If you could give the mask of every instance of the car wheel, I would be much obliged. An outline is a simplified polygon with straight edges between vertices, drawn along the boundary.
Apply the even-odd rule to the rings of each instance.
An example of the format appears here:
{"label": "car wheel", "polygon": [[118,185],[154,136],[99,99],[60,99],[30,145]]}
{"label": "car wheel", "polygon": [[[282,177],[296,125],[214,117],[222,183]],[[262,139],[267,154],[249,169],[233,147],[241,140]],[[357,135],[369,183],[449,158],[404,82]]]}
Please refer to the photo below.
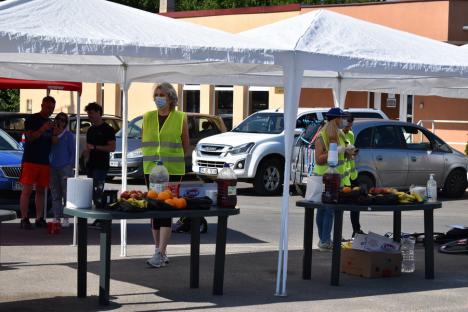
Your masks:
{"label": "car wheel", "polygon": [[457,198],[463,196],[465,192],[467,186],[466,173],[462,170],[453,170],[448,176],[445,181],[443,189],[443,193],[446,197],[453,198]]}
{"label": "car wheel", "polygon": [[272,195],[280,193],[282,188],[284,171],[284,166],[281,160],[277,158],[270,158],[262,161],[259,166],[255,178],[254,185],[254,189],[257,194],[262,195]]}
{"label": "car wheel", "polygon": [[375,187],[375,182],[373,178],[368,174],[362,173],[360,173],[357,178],[356,183],[357,185],[362,187],[366,187],[366,188],[368,192],[371,188]]}

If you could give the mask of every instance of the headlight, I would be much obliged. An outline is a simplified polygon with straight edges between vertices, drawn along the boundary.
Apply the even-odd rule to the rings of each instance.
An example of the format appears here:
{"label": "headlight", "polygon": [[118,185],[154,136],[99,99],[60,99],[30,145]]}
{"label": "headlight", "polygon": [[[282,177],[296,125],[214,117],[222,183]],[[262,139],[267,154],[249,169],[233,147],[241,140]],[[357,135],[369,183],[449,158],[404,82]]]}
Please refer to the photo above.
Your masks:
{"label": "headlight", "polygon": [[252,141],[251,143],[247,143],[242,145],[231,148],[232,149],[227,152],[233,155],[242,154],[246,154],[250,152],[254,145],[254,144]]}
{"label": "headlight", "polygon": [[141,148],[139,148],[137,149],[132,151],[127,154],[127,158],[138,158],[143,156]]}

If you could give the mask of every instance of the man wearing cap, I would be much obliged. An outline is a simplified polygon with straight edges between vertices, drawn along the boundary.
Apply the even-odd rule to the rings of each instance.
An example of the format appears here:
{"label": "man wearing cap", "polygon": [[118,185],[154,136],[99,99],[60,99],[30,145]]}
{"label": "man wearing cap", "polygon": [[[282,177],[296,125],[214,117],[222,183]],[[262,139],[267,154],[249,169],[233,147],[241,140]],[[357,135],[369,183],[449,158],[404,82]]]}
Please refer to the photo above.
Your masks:
{"label": "man wearing cap", "polygon": [[[344,128],[344,122],[343,118],[348,116],[344,111],[339,108],[332,108],[326,113],[327,122],[321,130],[319,136],[316,141],[315,150],[315,161],[314,174],[322,176],[326,173],[329,168],[328,163],[328,152],[330,143],[336,143],[338,152],[338,164],[335,168],[338,173],[343,176],[345,172],[345,153],[346,140],[343,131],[340,130]],[[318,246],[320,251],[331,251],[332,249],[331,232],[333,224],[333,212],[331,208],[319,208],[317,211],[316,221],[320,240]],[[341,180],[341,186],[343,186],[343,177]]]}

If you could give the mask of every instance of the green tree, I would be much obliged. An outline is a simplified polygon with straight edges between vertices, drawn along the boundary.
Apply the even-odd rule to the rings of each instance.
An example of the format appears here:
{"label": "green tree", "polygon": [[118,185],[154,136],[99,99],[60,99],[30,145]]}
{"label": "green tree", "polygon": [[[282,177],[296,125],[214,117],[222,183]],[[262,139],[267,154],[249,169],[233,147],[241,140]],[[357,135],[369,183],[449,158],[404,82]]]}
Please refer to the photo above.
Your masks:
{"label": "green tree", "polygon": [[20,103],[20,94],[19,90],[0,90],[0,111],[10,111],[15,112],[19,111]]}
{"label": "green tree", "polygon": [[159,12],[159,0],[115,0],[111,1],[114,2],[128,6],[147,11],[152,12],[154,13]]}

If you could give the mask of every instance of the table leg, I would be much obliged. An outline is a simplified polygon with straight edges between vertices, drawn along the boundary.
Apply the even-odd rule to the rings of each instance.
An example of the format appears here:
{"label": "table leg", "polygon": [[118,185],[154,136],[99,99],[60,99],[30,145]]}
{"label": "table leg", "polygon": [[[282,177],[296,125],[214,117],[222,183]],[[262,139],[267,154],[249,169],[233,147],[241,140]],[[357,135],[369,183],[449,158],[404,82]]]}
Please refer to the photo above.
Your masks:
{"label": "table leg", "polygon": [[424,220],[425,244],[425,279],[434,279],[434,257],[433,228],[433,208],[428,210],[424,210]]}
{"label": "table leg", "polygon": [[191,242],[190,265],[190,288],[199,288],[199,274],[200,240],[200,225],[201,217],[191,217]]}
{"label": "table leg", "polygon": [[78,245],[77,249],[78,255],[77,283],[78,297],[82,298],[86,298],[87,294],[87,219],[83,218],[78,218],[77,225],[77,232]]}
{"label": "table leg", "polygon": [[393,240],[396,242],[400,242],[401,240],[401,211],[394,211],[393,218]]}
{"label": "table leg", "polygon": [[217,234],[216,241],[215,264],[214,272],[213,293],[215,295],[222,295],[223,293],[224,272],[225,258],[227,226],[227,216],[218,216]]}
{"label": "table leg", "polygon": [[310,280],[311,278],[312,254],[313,234],[314,212],[314,208],[305,208],[304,229],[304,238],[303,247],[304,251],[303,258],[303,267],[302,278],[305,279]]}
{"label": "table leg", "polygon": [[99,290],[99,305],[109,305],[110,274],[110,264],[111,242],[111,230],[112,220],[101,220],[102,228],[100,234],[100,267]]}
{"label": "table leg", "polygon": [[338,286],[340,277],[340,269],[341,247],[342,234],[343,216],[343,210],[338,210],[338,209],[334,211],[333,247],[332,258],[331,283],[332,286]]}

